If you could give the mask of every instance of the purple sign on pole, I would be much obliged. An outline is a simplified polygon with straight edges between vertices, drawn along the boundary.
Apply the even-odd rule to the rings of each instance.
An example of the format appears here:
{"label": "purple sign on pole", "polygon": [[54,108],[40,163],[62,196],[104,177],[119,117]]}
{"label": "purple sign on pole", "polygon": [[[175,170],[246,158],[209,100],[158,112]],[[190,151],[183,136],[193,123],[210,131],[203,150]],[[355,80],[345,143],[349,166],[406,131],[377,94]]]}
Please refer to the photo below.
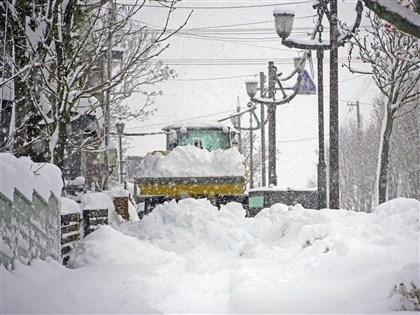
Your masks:
{"label": "purple sign on pole", "polygon": [[314,82],[309,74],[306,70],[303,70],[302,74],[302,78],[299,85],[296,85],[294,88],[295,92],[297,90],[299,95],[300,94],[307,95],[312,95],[316,94],[316,86]]}

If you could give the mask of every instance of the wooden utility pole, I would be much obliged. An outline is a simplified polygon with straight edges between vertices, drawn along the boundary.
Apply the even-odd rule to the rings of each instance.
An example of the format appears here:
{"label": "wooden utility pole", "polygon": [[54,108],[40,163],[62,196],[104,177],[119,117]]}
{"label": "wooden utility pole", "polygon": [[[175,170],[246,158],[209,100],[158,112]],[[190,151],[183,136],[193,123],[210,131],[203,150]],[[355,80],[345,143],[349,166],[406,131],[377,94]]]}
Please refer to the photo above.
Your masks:
{"label": "wooden utility pole", "polygon": [[329,207],[332,209],[339,209],[340,205],[339,200],[340,196],[339,191],[339,125],[338,86],[338,32],[337,28],[338,22],[338,17],[337,0],[330,0],[330,41],[331,45],[330,54],[330,163],[329,180]]}
{"label": "wooden utility pole", "polygon": [[318,191],[318,209],[322,209],[327,207],[327,187],[326,168],[325,155],[324,132],[324,78],[323,60],[324,58],[324,50],[320,49],[317,49],[317,57],[318,87],[318,146],[319,154],[317,171]]}
{"label": "wooden utility pole", "polygon": [[[241,132],[241,115],[239,115],[235,117],[237,117],[238,129],[238,151],[241,153],[243,153],[242,137]],[[238,114],[241,110],[239,98],[239,95],[237,98],[237,112]]]}
{"label": "wooden utility pole", "polygon": [[[269,180],[268,184],[277,185],[276,162],[276,105],[268,105],[268,152],[269,150],[268,166]],[[270,61],[268,64],[269,81],[268,84],[268,95],[269,99],[275,99],[275,87],[277,76],[277,69],[274,65],[274,61]]]}
{"label": "wooden utility pole", "polygon": [[[265,129],[265,109],[263,104],[260,104],[261,108],[260,116],[261,124],[261,173],[262,187],[266,187],[266,160]],[[260,72],[260,97],[263,98],[264,96],[264,85],[266,78],[266,77],[263,72]]]}

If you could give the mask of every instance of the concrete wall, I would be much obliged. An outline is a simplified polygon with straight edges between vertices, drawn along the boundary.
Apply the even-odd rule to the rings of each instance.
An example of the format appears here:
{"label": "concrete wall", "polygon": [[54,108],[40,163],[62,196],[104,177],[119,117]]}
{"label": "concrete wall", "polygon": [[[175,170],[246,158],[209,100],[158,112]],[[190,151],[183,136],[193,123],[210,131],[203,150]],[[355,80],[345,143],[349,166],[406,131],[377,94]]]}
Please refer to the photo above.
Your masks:
{"label": "concrete wall", "polygon": [[44,200],[35,190],[32,195],[32,200],[27,199],[22,193],[15,189],[12,201],[0,192],[0,265],[4,265],[7,269],[12,269],[16,260],[28,265],[33,259],[37,258],[44,259],[48,257],[59,260],[61,255],[60,232],[60,203],[56,196],[51,193],[48,201]]}

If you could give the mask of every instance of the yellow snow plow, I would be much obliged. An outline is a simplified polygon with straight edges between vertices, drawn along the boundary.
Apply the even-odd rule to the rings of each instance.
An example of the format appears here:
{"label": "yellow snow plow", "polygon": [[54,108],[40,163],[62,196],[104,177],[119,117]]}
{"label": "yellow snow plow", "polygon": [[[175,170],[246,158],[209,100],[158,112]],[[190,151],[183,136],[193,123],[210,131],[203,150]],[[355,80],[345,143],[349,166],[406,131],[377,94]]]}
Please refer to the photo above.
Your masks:
{"label": "yellow snow plow", "polygon": [[144,202],[144,214],[149,213],[156,205],[173,199],[194,198],[207,198],[217,206],[233,201],[247,204],[247,198],[245,194],[247,181],[243,162],[244,158],[232,145],[234,141],[234,133],[227,127],[221,124],[188,124],[171,125],[164,128],[167,138],[166,152],[148,153],[142,163],[140,175],[135,178],[135,195],[137,202]]}

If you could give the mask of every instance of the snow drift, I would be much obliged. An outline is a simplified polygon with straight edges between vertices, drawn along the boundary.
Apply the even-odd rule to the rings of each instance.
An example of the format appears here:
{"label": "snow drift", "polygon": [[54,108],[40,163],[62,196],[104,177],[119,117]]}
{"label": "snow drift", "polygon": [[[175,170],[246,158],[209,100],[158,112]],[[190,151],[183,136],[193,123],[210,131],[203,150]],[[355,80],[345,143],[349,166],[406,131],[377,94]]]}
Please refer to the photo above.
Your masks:
{"label": "snow drift", "polygon": [[206,200],[185,199],[178,202],[173,201],[159,206],[141,221],[112,226],[104,226],[79,243],[70,260],[71,270],[50,262],[36,262],[33,267],[21,266],[14,272],[3,271],[3,312],[8,313],[41,313],[45,312],[66,313],[149,313],[153,312],[190,314],[195,313],[334,313],[391,313],[397,310],[418,310],[418,306],[399,289],[402,282],[409,290],[413,285],[419,288],[419,223],[420,201],[401,198],[380,205],[371,213],[324,209],[319,211],[296,206],[292,208],[279,204],[263,210],[255,218],[245,218],[245,210],[238,203],[231,203],[218,210]]}

